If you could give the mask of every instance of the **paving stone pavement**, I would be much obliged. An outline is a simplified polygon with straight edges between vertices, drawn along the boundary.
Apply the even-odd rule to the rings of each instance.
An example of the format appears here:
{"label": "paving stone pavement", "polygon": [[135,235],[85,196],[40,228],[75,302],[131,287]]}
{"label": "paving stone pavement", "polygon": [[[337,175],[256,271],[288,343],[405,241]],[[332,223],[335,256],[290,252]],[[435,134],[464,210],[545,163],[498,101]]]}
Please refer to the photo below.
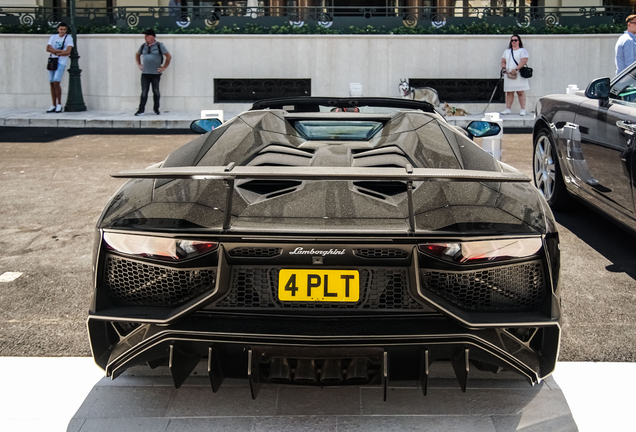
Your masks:
{"label": "paving stone pavement", "polygon": [[180,389],[175,389],[168,369],[133,368],[113,381],[103,378],[94,386],[68,425],[67,432],[128,431],[251,431],[458,431],[493,432],[516,431],[578,431],[562,389],[550,378],[540,385],[532,387],[523,379],[509,372],[494,375],[478,371],[472,372],[466,393],[462,393],[448,365],[442,362],[433,365],[428,395],[424,397],[418,381],[390,383],[386,403],[381,387],[342,387],[320,388],[285,386],[263,386],[256,400],[252,400],[247,380],[226,380],[216,394],[212,393],[204,364],[197,368]]}

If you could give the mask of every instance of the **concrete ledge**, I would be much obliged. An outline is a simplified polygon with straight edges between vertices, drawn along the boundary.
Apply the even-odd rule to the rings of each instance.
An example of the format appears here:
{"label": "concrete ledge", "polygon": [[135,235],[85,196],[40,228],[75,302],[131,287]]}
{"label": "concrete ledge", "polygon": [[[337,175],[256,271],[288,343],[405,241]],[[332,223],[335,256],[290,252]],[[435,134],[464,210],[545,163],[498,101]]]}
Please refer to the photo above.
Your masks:
{"label": "concrete ledge", "polygon": [[156,117],[151,120],[146,120],[140,121],[140,128],[162,129],[166,129],[167,128],[166,121],[162,120],[157,120]]}
{"label": "concrete ledge", "polygon": [[112,127],[115,128],[140,128],[140,123],[139,121],[119,120],[114,120],[112,123]]}
{"label": "concrete ledge", "polygon": [[188,121],[180,120],[169,120],[167,121],[166,122],[166,128],[169,129],[189,129],[190,125],[192,122],[192,120],[186,120]]}
{"label": "concrete ledge", "polygon": [[[50,114],[40,110],[14,110],[0,109],[0,126],[27,127],[95,128],[150,129],[189,129],[191,122],[200,117],[200,112],[169,112],[163,113],[159,116],[152,114],[137,116],[128,112],[88,111],[81,113],[70,113]],[[533,129],[534,121],[534,113],[528,113],[531,115],[523,116],[513,114],[501,116],[505,128]],[[485,116],[484,112],[467,116],[446,117],[449,123],[456,126],[465,127],[472,121],[481,119]],[[226,111],[225,120],[226,121],[243,111],[243,104],[239,104],[233,111]]]}
{"label": "concrete ledge", "polygon": [[113,121],[111,120],[95,119],[89,119],[85,121],[85,127],[90,128],[112,128],[113,126]]}
{"label": "concrete ledge", "polygon": [[29,118],[17,118],[13,117],[15,118],[6,118],[5,121],[5,126],[10,126],[25,127],[29,126]]}
{"label": "concrete ledge", "polygon": [[58,122],[59,127],[76,128],[85,128],[86,126],[86,120],[82,119],[62,119],[58,120]]}
{"label": "concrete ledge", "polygon": [[29,120],[29,126],[36,127],[58,127],[58,119],[52,115],[51,116],[50,114],[51,118],[33,118]]}

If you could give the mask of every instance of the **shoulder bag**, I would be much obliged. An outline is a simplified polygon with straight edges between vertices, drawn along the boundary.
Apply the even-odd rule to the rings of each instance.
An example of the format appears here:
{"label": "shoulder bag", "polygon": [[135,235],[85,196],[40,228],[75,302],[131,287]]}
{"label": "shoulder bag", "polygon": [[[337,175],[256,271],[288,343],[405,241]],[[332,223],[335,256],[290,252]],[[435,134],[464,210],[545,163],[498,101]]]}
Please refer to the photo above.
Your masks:
{"label": "shoulder bag", "polygon": [[[59,57],[51,57],[51,54],[48,59],[47,66],[47,70],[52,71],[56,71],[58,67],[58,63]],[[66,34],[63,40],[62,48],[64,48],[65,41],[67,36]]]}
{"label": "shoulder bag", "polygon": [[[533,69],[529,67],[525,64],[519,71],[519,75],[522,77],[527,79],[532,77],[533,75]],[[514,57],[514,53],[511,49],[511,56],[513,60],[517,65],[518,66],[519,65],[515,58]]]}

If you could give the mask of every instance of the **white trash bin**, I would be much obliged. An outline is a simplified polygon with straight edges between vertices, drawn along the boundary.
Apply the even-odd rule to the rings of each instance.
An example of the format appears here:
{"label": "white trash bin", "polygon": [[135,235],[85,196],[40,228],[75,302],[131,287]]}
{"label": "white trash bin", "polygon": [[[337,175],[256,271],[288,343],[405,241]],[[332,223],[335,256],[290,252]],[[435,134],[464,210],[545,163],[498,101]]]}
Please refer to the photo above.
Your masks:
{"label": "white trash bin", "polygon": [[224,121],[223,110],[201,110],[201,119],[217,118],[222,122]]}
{"label": "white trash bin", "polygon": [[498,112],[492,113],[485,113],[485,117],[480,120],[484,121],[495,122],[502,128],[499,134],[494,136],[482,138],[482,148],[489,153],[496,159],[500,161],[501,160],[502,150],[503,126],[503,121],[500,116]]}

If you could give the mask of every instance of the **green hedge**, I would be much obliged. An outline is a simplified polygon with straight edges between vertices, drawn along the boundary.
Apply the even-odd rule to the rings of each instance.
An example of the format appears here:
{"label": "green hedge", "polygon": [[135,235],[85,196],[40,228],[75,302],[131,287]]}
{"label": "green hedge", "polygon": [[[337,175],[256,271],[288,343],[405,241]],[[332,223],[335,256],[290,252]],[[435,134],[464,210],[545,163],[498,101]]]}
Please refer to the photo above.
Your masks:
{"label": "green hedge", "polygon": [[[345,29],[334,29],[318,26],[306,25],[302,27],[296,27],[289,25],[284,25],[267,27],[256,24],[249,24],[244,26],[195,28],[189,29],[170,29],[157,26],[152,28],[159,34],[383,34],[408,34],[412,35],[423,34],[503,34],[507,35],[515,33],[522,34],[610,34],[621,33],[626,30],[626,25],[604,25],[584,27],[572,26],[519,27],[515,25],[506,26],[484,23],[472,23],[468,25],[451,25],[438,28],[431,26],[425,27],[421,26],[388,28],[384,26],[376,27],[370,25],[363,27],[349,27]],[[138,34],[146,28],[123,28],[112,26],[78,26],[77,34]],[[33,34],[48,34],[53,33],[52,28],[45,26],[40,27],[21,25],[0,25],[0,33]]]}

